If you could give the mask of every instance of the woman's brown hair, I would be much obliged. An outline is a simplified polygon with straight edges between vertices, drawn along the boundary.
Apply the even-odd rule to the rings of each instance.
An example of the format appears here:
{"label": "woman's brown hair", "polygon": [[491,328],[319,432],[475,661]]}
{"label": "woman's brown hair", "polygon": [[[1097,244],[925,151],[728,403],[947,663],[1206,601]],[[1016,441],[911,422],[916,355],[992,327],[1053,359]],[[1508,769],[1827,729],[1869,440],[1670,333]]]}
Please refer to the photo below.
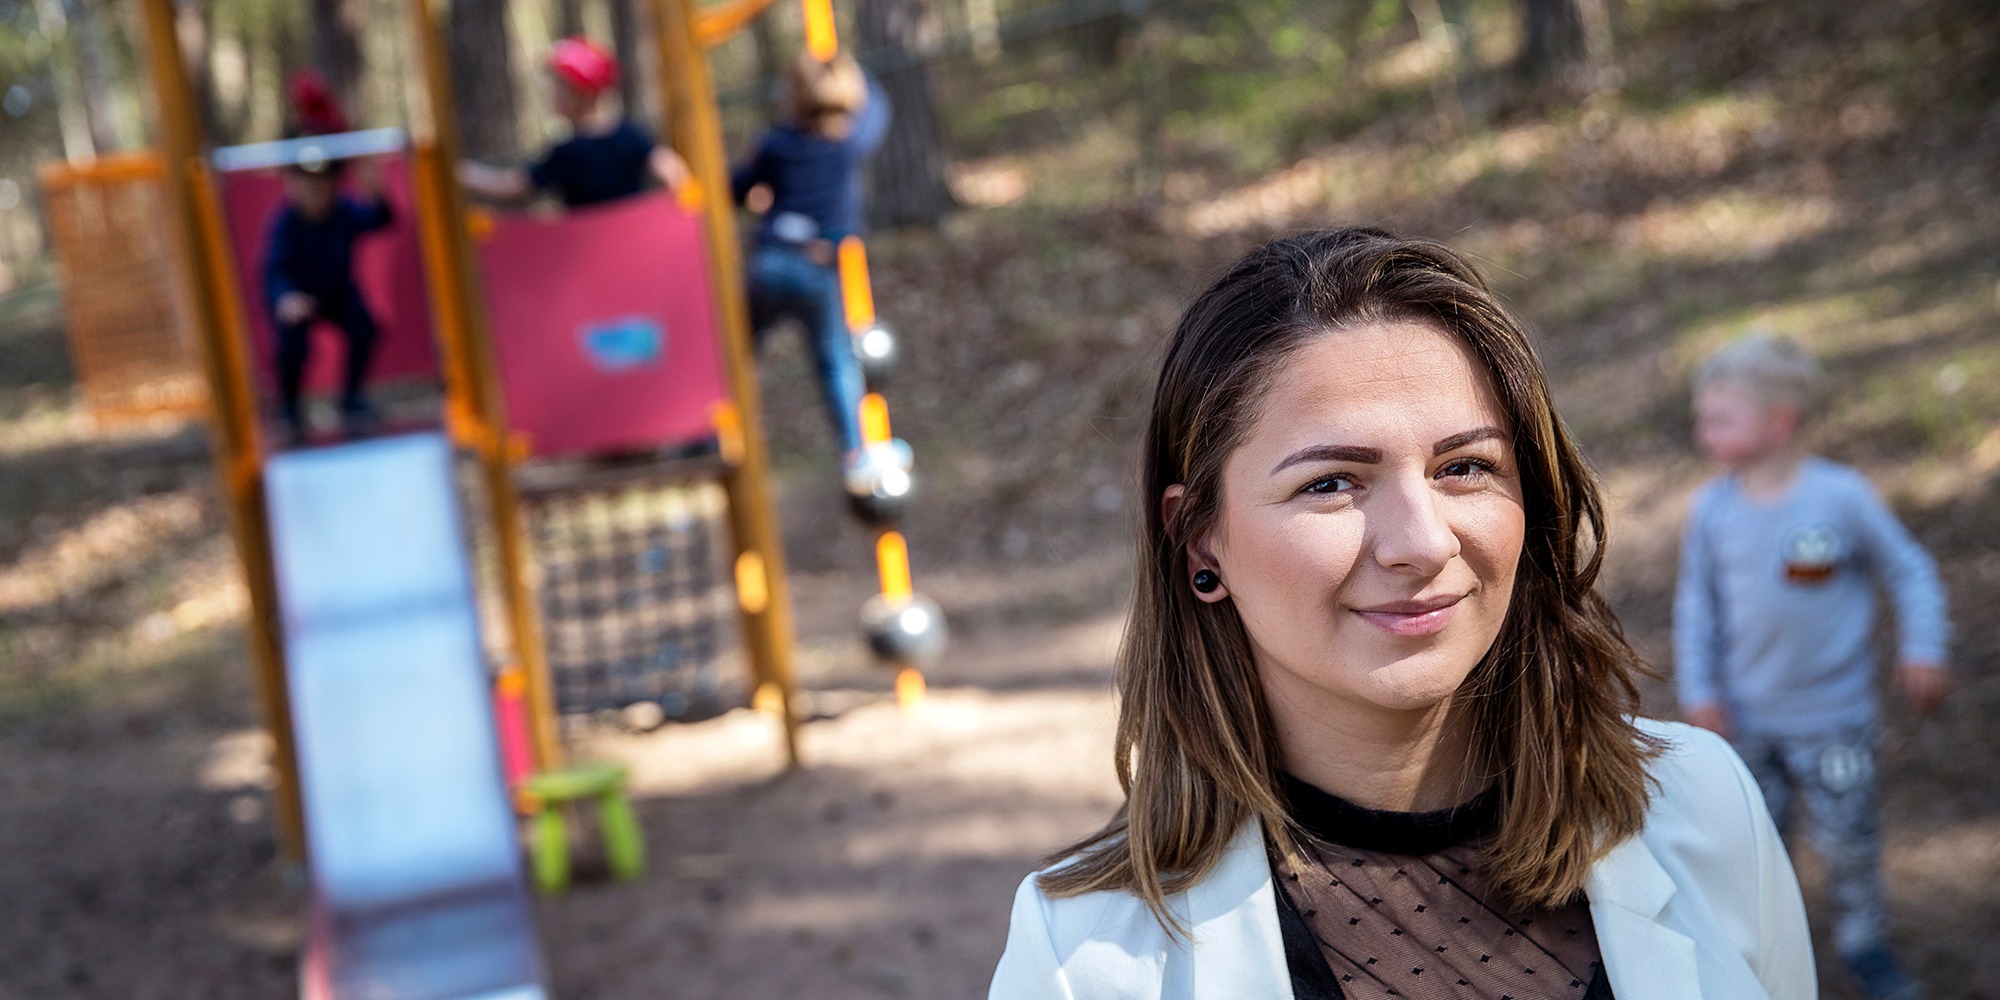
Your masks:
{"label": "woman's brown hair", "polygon": [[[1142,525],[1134,603],[1118,658],[1120,708],[1115,754],[1126,803],[1105,828],[1054,856],[1037,884],[1052,897],[1115,889],[1139,896],[1169,930],[1180,930],[1165,901],[1207,875],[1241,825],[1254,815],[1288,855],[1297,837],[1280,790],[1283,762],[1243,624],[1230,600],[1205,605],[1193,596],[1184,540],[1200,535],[1218,517],[1223,463],[1248,432],[1275,372],[1305,343],[1348,326],[1387,321],[1427,322],[1461,340],[1482,363],[1510,420],[1525,506],[1526,534],[1507,617],[1493,645],[1455,696],[1471,725],[1473,757],[1496,776],[1502,821],[1486,852],[1498,889],[1522,905],[1556,905],[1574,898],[1600,854],[1641,828],[1650,791],[1645,763],[1660,747],[1631,721],[1639,700],[1634,677],[1645,669],[1595,586],[1607,537],[1596,480],[1554,411],[1545,375],[1522,326],[1502,307],[1473,265],[1446,245],[1359,227],[1291,235],[1252,250],[1186,309],[1168,347],[1157,384],[1142,459]],[[1160,498],[1176,483],[1186,490],[1169,523]]]}

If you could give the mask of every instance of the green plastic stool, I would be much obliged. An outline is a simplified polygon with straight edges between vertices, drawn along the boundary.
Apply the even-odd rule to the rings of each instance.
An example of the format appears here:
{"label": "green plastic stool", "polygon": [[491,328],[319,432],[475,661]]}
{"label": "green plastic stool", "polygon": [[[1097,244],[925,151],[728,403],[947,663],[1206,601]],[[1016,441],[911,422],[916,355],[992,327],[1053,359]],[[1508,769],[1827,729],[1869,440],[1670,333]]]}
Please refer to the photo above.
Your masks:
{"label": "green plastic stool", "polygon": [[571,875],[564,805],[578,800],[596,799],[607,864],[612,876],[627,881],[639,879],[645,870],[644,845],[639,826],[625,793],[627,770],[618,764],[579,764],[531,776],[518,787],[516,797],[522,812],[531,817],[531,870],[536,887],[544,894],[557,894],[569,886]]}

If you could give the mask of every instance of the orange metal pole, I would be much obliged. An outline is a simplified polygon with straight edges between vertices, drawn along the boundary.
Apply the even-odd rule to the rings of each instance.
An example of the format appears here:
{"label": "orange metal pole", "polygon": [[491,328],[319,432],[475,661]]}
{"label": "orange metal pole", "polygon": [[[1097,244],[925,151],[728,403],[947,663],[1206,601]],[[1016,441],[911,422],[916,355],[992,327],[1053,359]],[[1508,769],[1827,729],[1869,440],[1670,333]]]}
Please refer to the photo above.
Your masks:
{"label": "orange metal pole", "polygon": [[[845,316],[850,332],[861,331],[877,320],[864,243],[860,237],[849,234],[838,245],[837,262]],[[883,597],[892,602],[907,601],[914,595],[906,539],[896,530],[884,529],[877,538],[878,575]],[[830,0],[801,0],[807,29],[809,51],[820,60],[831,60],[839,52]],[[860,408],[864,445],[874,445],[891,440],[887,402],[881,394],[872,392],[864,396]],[[914,708],[924,697],[926,685],[921,669],[907,662],[899,667],[895,685],[897,700],[904,708]]]}
{"label": "orange metal pole", "polygon": [[775,0],[727,0],[700,11],[694,24],[694,32],[700,45],[710,47],[717,45],[731,37],[766,10]]}
{"label": "orange metal pole", "polygon": [[903,535],[893,530],[884,530],[878,538],[877,545],[878,566],[881,572],[882,595],[892,604],[908,601],[913,594],[907,543]]}
{"label": "orange metal pole", "polygon": [[859,415],[864,445],[873,445],[889,442],[892,437],[886,400],[881,394],[872,392],[865,394],[859,406],[860,411]]}
{"label": "orange metal pole", "polygon": [[733,539],[738,551],[739,598],[754,592],[759,601],[738,600],[745,638],[758,688],[757,702],[779,708],[789,761],[799,763],[792,663],[793,627],[781,539],[770,494],[770,475],[741,262],[718,109],[706,58],[692,30],[697,16],[694,0],[651,0],[659,51],[661,106],[666,110],[673,145],[688,163],[695,181],[706,194],[702,204],[713,292],[722,317],[722,339],[740,443],[740,457],[725,475]]}
{"label": "orange metal pole", "polygon": [[276,588],[263,497],[255,399],[252,391],[226,232],[201,162],[201,127],[177,35],[173,0],[142,0],[140,5],[159,122],[159,141],[181,257],[189,270],[189,300],[195,312],[205,373],[210,390],[211,435],[223,492],[228,501],[232,534],[243,569],[251,606],[247,638],[260,704],[273,741],[274,813],[280,850],[289,860],[304,860],[305,844],[288,692],[277,628]]}
{"label": "orange metal pole", "polygon": [[850,330],[860,330],[875,322],[876,314],[866,259],[865,247],[860,237],[850,235],[842,239],[838,249],[838,267],[845,313]]}
{"label": "orange metal pole", "polygon": [[808,52],[814,57],[823,61],[831,60],[839,52],[832,0],[803,0],[803,10]]}
{"label": "orange metal pole", "polygon": [[523,676],[537,763],[543,769],[561,766],[563,757],[540,623],[529,585],[528,553],[512,473],[505,410],[481,282],[467,230],[468,202],[454,175],[459,147],[455,107],[436,13],[430,0],[407,0],[428,99],[434,167],[426,172],[433,209],[444,217],[439,245],[428,249],[442,260],[435,276],[443,282],[431,292],[445,297],[458,321],[457,346],[447,356],[462,367],[450,384],[461,387],[477,420],[476,448],[490,500],[502,577],[502,591]]}
{"label": "orange metal pole", "polygon": [[418,225],[431,312],[445,389],[444,412],[446,428],[456,445],[477,450],[484,428],[469,385],[465,322],[455,296],[449,292],[452,286],[450,256],[445,250],[450,222],[439,205],[436,192],[446,183],[435,147],[426,141],[412,146],[413,214]]}

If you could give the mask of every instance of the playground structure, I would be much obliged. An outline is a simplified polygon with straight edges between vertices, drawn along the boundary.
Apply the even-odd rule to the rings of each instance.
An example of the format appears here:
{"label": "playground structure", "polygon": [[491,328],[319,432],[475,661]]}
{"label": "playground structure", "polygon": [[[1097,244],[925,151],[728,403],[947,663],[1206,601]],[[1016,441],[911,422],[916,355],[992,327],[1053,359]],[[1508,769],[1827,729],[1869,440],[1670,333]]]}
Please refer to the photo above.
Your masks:
{"label": "playground structure", "polygon": [[[274,749],[274,811],[282,853],[306,861],[311,892],[302,987],[308,997],[546,996],[524,897],[512,812],[532,819],[532,879],[549,891],[568,882],[563,805],[596,799],[612,873],[636,877],[644,858],[617,767],[568,764],[558,717],[651,703],[667,718],[694,718],[747,701],[779,717],[788,758],[797,764],[790,610],[774,516],[726,165],[704,48],[744,25],[771,0],[737,0],[703,11],[691,0],[652,0],[662,103],[695,180],[680,200],[655,194],[554,222],[477,216],[455,180],[455,120],[436,9],[428,0],[405,2],[429,113],[411,139],[387,129],[207,151],[168,0],[144,0],[141,6],[158,114],[158,153],[44,172],[70,285],[72,340],[91,412],[106,421],[205,407],[251,605],[248,647]],[[261,419],[252,239],[274,200],[271,169],[330,149],[383,162],[406,226],[373,278],[405,353],[384,367],[415,385],[441,386],[433,407],[405,412],[397,434],[281,452]],[[923,696],[921,664],[942,648],[943,617],[911,587],[907,546],[894,524],[911,489],[909,447],[890,437],[885,399],[871,390],[862,408],[871,472],[848,486],[858,513],[875,526],[883,590],[862,615],[871,647],[897,670],[897,699],[910,706]],[[564,242],[579,248],[620,242],[588,299],[522,309],[507,299],[552,287],[527,248]],[[839,248],[850,323],[876,389],[894,344],[875,321],[862,249],[857,239]],[[734,688],[719,666],[724,620],[733,612],[741,629],[749,682]],[[830,3],[805,0],[811,51],[835,52]],[[662,298],[659,274],[686,276]],[[579,419],[581,408],[612,412],[610,419]]]}
{"label": "playground structure", "polygon": [[157,223],[168,211],[163,164],[155,154],[135,153],[102,158],[86,164],[50,163],[40,171],[52,239],[65,266],[67,324],[71,353],[87,409],[100,424],[113,425],[161,415],[194,415],[205,406],[206,394],[178,249]]}

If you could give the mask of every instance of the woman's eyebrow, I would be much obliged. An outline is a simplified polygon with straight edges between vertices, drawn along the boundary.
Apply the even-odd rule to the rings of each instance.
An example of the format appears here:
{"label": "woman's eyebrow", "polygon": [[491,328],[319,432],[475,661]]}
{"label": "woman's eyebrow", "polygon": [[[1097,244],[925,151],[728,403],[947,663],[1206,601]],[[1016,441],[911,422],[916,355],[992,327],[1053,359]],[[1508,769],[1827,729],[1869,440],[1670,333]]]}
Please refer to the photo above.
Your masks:
{"label": "woman's eyebrow", "polygon": [[1363,464],[1378,464],[1383,455],[1379,448],[1341,445],[1314,445],[1292,453],[1276,465],[1271,471],[1272,476],[1292,465],[1312,461],[1342,461]]}
{"label": "woman's eyebrow", "polygon": [[1490,439],[1508,440],[1510,436],[1504,431],[1494,426],[1485,426],[1441,439],[1433,445],[1433,455],[1437,456],[1479,441]]}

